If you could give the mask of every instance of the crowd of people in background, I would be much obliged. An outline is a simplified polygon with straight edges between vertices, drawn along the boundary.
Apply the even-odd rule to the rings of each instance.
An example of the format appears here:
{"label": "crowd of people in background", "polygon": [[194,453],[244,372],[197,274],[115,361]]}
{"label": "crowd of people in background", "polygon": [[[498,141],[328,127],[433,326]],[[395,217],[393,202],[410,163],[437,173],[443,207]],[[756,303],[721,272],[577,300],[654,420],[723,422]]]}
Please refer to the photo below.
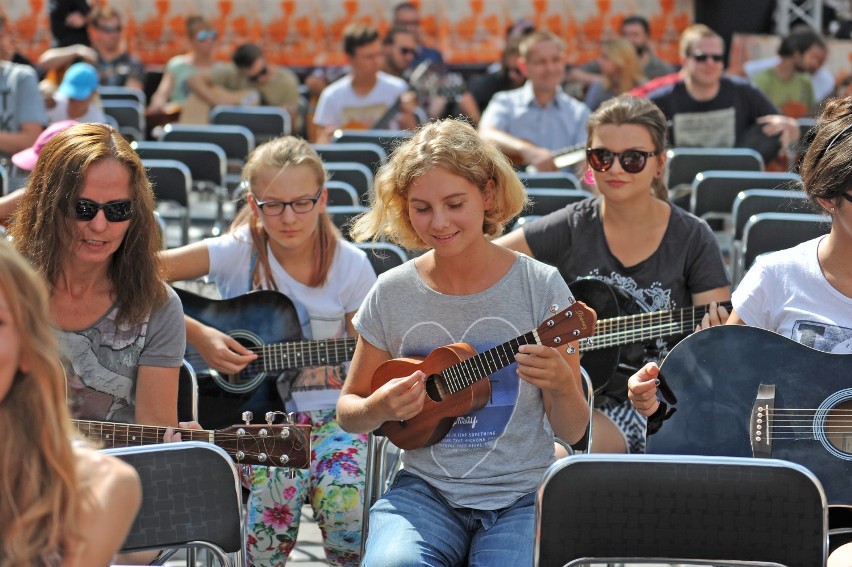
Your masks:
{"label": "crowd of people in background", "polygon": [[[566,282],[589,277],[629,289],[646,312],[709,304],[703,327],[741,322],[790,333],[792,308],[768,296],[768,286],[792,297],[823,324],[849,328],[850,289],[850,182],[846,177],[850,85],[836,82],[825,66],[829,48],[819,32],[798,28],[782,39],[776,57],[746,63],[744,77],[727,74],[724,37],[702,23],[691,24],[681,33],[677,61],[663,61],[655,54],[650,23],[640,15],[627,16],[593,61],[568,66],[565,38],[520,19],[507,29],[501,59],[475,73],[455,69],[424,36],[416,3],[396,4],[386,32],[356,21],[343,30],[344,68],[297,70],[270,63],[261,44],[238,44],[225,62],[214,57],[221,32],[200,14],[185,18],[186,47],[156,73],[124,48],[122,13],[80,0],[50,3],[53,46],[31,60],[17,51],[0,12],[0,164],[12,175],[11,194],[0,196],[0,219],[15,249],[0,241],[0,333],[14,338],[0,373],[0,417],[13,428],[21,411],[45,417],[37,436],[58,446],[59,458],[51,460],[29,446],[22,461],[53,487],[43,494],[13,469],[4,441],[0,442],[0,486],[16,500],[0,499],[0,514],[17,515],[30,506],[40,512],[11,531],[0,527],[0,565],[91,565],[118,550],[140,496],[133,472],[76,441],[68,417],[177,427],[178,371],[188,343],[218,372],[238,372],[257,355],[225,333],[184,315],[179,298],[167,282],[208,278],[226,299],[257,290],[277,290],[293,300],[305,339],[359,338],[352,363],[303,368],[280,396],[298,422],[313,426],[310,469],[291,476],[284,468],[246,467],[249,565],[284,564],[296,543],[302,502],[311,503],[323,533],[325,556],[331,565],[360,564],[367,434],[386,422],[411,420],[426,403],[426,375],[416,370],[377,387],[370,381],[384,362],[401,356],[422,356],[462,335],[479,347],[492,346],[544,321],[552,304],[569,305],[575,297]],[[643,453],[648,429],[661,427],[656,371],[675,340],[644,351],[631,368],[619,368],[622,387],[601,392],[591,413],[581,385],[578,343],[559,351],[540,345],[521,346],[482,418],[505,435],[499,440],[449,435],[447,443],[405,451],[405,471],[372,511],[364,564],[421,563],[428,557],[450,564],[519,565],[532,555],[534,494],[544,470],[554,461],[553,436],[576,443],[591,419],[598,452]],[[276,106],[290,114],[293,134],[259,143],[241,168],[245,202],[225,234],[164,251],[155,219],[153,190],[141,160],[100,102],[99,88],[121,86],[147,93],[148,138],[167,123],[204,124],[215,105]],[[761,261],[733,295],[734,313],[717,305],[733,298],[722,253],[708,224],[673,203],[664,177],[667,147],[752,147],[768,163],[786,170],[800,136],[800,117],[823,119],[802,169],[806,194],[831,220],[831,235]],[[414,259],[378,278],[364,251],[345,239],[328,215],[327,171],[314,144],[328,143],[340,129],[411,130],[414,136],[398,146],[376,176],[368,211],[353,223],[354,240],[387,239],[412,252]],[[577,172],[592,197],[510,231],[506,229],[529,202],[516,171]],[[814,306],[801,286],[832,296],[830,307]],[[64,361],[67,390],[61,392],[62,370],[49,357],[55,350]],[[103,486],[78,471],[84,466],[98,470]],[[32,372],[40,375],[29,395],[21,385]],[[502,324],[477,324],[498,312]]]}

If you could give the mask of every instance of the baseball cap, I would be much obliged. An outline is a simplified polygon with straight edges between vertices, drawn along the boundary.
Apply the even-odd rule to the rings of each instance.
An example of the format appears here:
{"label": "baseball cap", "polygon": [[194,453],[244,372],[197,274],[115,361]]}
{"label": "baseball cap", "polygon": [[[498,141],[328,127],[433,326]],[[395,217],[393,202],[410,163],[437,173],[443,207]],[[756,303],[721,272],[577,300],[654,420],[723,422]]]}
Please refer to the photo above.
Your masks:
{"label": "baseball cap", "polygon": [[32,147],[23,150],[14,154],[11,159],[14,165],[23,170],[30,171],[34,169],[38,158],[44,145],[56,135],[60,132],[70,127],[79,123],[75,120],[64,120],[49,125],[38,137]]}
{"label": "baseball cap", "polygon": [[66,71],[57,92],[71,99],[79,100],[88,99],[97,88],[99,83],[98,71],[90,63],[79,62],[70,66]]}

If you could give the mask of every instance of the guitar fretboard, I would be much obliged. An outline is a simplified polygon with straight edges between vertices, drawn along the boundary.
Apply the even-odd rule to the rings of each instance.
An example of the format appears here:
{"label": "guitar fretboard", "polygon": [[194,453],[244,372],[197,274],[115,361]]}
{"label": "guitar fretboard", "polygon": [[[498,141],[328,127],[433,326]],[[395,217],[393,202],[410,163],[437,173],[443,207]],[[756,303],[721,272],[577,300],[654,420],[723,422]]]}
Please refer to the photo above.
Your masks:
{"label": "guitar fretboard", "polygon": [[441,374],[444,379],[444,384],[449,394],[453,394],[492,374],[498,370],[515,362],[515,357],[521,345],[532,344],[541,344],[536,331],[532,331],[448,367]]}
{"label": "guitar fretboard", "polygon": [[354,337],[324,340],[298,341],[268,344],[257,347],[258,358],[247,365],[247,369],[253,374],[261,372],[271,372],[313,366],[338,364],[352,359],[357,341]]}
{"label": "guitar fretboard", "polygon": [[[167,427],[94,421],[73,420],[76,427],[83,435],[89,438],[99,440],[108,448],[115,448],[163,443],[162,439]],[[174,429],[180,432],[183,440],[201,441],[215,443],[215,432],[208,430],[184,429]]]}
{"label": "guitar fretboard", "polygon": [[[580,341],[580,352],[584,352],[594,350],[646,341],[653,339],[692,332],[710,308],[707,304],[669,311],[659,311],[597,320],[595,336],[590,344]],[[730,311],[732,307],[730,302],[720,302],[719,305],[724,307]]]}

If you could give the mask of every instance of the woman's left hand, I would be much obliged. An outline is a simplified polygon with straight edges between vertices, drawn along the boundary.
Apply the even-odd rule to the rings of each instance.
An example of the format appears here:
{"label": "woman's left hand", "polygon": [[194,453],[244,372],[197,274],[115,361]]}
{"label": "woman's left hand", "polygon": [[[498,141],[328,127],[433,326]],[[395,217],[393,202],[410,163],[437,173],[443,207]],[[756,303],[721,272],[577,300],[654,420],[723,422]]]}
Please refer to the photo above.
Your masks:
{"label": "woman's left hand", "polygon": [[[165,443],[182,441],[182,437],[180,431],[170,426],[167,427],[163,437],[163,442]],[[189,422],[179,422],[179,427],[183,429],[204,430],[199,423],[195,421],[191,421]]]}
{"label": "woman's left hand", "polygon": [[576,388],[575,381],[571,379],[573,372],[565,359],[553,348],[542,345],[521,345],[515,358],[518,363],[518,375],[527,382],[543,390],[548,390],[554,393]]}

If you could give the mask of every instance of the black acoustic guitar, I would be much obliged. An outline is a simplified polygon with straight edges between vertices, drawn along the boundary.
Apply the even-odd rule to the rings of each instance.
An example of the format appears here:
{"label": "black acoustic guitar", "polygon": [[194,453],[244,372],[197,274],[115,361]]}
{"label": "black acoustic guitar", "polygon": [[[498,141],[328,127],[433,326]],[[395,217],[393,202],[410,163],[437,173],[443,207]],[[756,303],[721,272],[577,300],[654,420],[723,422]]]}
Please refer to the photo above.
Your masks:
{"label": "black acoustic guitar", "polygon": [[[598,315],[595,335],[590,343],[580,343],[581,365],[589,373],[596,395],[605,391],[610,395],[626,397],[626,378],[644,365],[645,343],[658,338],[678,337],[693,332],[709,309],[709,305],[693,306],[676,310],[645,312],[623,291],[600,280],[589,278],[581,278],[570,283],[569,287],[575,297],[593,308]],[[719,303],[730,311],[731,302]]]}
{"label": "black acoustic guitar", "polygon": [[255,291],[227,300],[211,300],[185,290],[174,288],[183,304],[185,314],[234,338],[243,345],[258,354],[258,358],[237,374],[223,375],[209,368],[195,349],[187,345],[186,358],[193,367],[198,378],[199,399],[198,404],[199,421],[206,427],[223,428],[230,425],[229,416],[240,415],[244,411],[251,411],[256,415],[264,415],[269,411],[283,411],[283,403],[276,387],[276,380],[283,371],[293,370],[293,378],[302,367],[338,364],[352,359],[356,342],[355,338],[304,340],[296,308],[290,299],[279,292],[268,290]]}
{"label": "black acoustic guitar", "polygon": [[666,397],[676,410],[656,434],[648,436],[646,452],[657,454],[713,455],[739,457],[768,457],[792,461],[809,468],[820,479],[830,505],[852,505],[852,354],[831,354],[816,350],[772,332],[753,327],[726,324],[692,334],[676,345],[661,365],[661,379],[670,391]]}

